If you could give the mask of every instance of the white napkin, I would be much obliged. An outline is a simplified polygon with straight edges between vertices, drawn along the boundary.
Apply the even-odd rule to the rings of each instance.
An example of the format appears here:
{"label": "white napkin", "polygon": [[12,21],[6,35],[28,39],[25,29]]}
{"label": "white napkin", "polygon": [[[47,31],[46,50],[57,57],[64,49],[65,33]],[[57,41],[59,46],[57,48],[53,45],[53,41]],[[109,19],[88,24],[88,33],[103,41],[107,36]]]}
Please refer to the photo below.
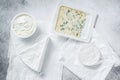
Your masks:
{"label": "white napkin", "polygon": [[98,34],[97,34],[95,30],[94,29],[92,39],[90,43],[91,44],[95,45],[100,51],[102,55],[102,58],[101,65],[100,65],[93,67],[88,67],[84,66],[79,62],[78,64],[78,59],[77,59],[79,52],[80,54],[80,49],[82,48],[84,44],[90,44],[88,43],[82,43],[71,40],[68,40],[68,42],[62,45],[65,47],[61,48],[63,51],[61,52],[62,54],[60,58],[60,59],[65,66],[69,69],[75,74],[81,78],[83,80],[105,80],[105,79],[107,75],[111,69],[113,65],[119,61],[118,58],[115,53],[106,41]]}
{"label": "white napkin", "polygon": [[[97,71],[96,68],[90,69],[83,67],[83,66],[76,69],[73,67],[72,67],[65,63],[66,62],[70,60],[71,56],[76,55],[77,51],[78,51],[77,49],[81,47],[82,44],[86,44],[84,43],[78,42],[71,40],[70,40],[60,37],[54,35],[50,35],[51,43],[49,49],[46,50],[49,52],[49,56],[48,54],[46,64],[44,71],[44,76],[41,76],[37,73],[33,71],[25,65],[24,64],[22,60],[18,58],[22,58],[19,56],[12,58],[10,58],[10,64],[8,69],[7,80],[60,80],[61,76],[61,70],[62,72],[61,65],[59,59],[60,58],[66,65],[68,69],[81,78],[85,77],[86,79],[87,80],[91,80],[89,79],[96,80],[104,80],[106,76],[109,72],[112,67],[117,61],[117,57],[116,55],[107,42],[99,35],[94,31],[92,32],[94,32],[92,38],[93,36],[93,38],[91,42],[92,44],[97,45],[97,47],[102,51],[100,52],[104,53],[104,57],[103,55],[104,60],[101,67],[100,65],[98,69],[97,67]],[[39,46],[36,50],[42,51],[41,50],[39,47],[42,47],[39,45],[42,45],[41,41],[39,42],[38,42],[36,46]],[[14,48],[11,50],[16,52],[17,49]],[[18,44],[21,45],[21,44],[22,43]],[[32,63],[31,61],[30,65]],[[82,71],[82,72],[80,71],[81,69]],[[23,55],[22,53],[21,55]],[[70,61],[69,63],[71,63]],[[71,65],[73,65],[72,63]],[[43,41],[44,43],[44,40]]]}
{"label": "white napkin", "polygon": [[26,64],[28,67],[37,72],[41,72],[43,64],[46,51],[49,41],[49,38],[45,38],[47,39],[42,40],[39,42],[33,45],[33,46],[22,52],[20,57],[24,64]]}

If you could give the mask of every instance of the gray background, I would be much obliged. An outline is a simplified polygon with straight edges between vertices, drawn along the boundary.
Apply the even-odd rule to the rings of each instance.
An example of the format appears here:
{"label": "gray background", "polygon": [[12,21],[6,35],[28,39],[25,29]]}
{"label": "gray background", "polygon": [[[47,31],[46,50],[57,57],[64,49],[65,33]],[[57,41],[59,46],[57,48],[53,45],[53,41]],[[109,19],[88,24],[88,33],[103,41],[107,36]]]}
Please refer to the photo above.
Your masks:
{"label": "gray background", "polygon": [[[52,20],[52,16],[54,12],[53,8],[55,8],[54,4],[58,1],[60,0],[0,0],[0,80],[5,80],[5,78],[7,73],[7,69],[9,64],[8,61],[9,61],[7,56],[8,54],[9,43],[10,35],[10,23],[15,14],[19,13],[20,12],[29,12],[32,14],[34,14],[34,16],[40,18],[41,21],[50,21]],[[98,14],[99,16],[96,25],[96,31],[100,33],[102,36],[106,38],[112,47],[115,52],[120,56],[120,0],[73,0],[78,4],[80,4],[80,6],[84,7],[85,10],[89,10]],[[106,80],[120,80],[120,67],[113,67],[111,71],[107,77]]]}

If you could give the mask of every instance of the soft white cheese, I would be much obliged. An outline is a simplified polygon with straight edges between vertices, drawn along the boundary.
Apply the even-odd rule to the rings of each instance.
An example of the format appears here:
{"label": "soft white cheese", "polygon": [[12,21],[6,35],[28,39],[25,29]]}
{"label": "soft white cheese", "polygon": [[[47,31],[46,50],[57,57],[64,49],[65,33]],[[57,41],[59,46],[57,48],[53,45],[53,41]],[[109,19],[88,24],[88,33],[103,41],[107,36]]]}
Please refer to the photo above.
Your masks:
{"label": "soft white cheese", "polygon": [[17,17],[13,20],[13,24],[12,28],[13,30],[18,36],[23,37],[28,37],[34,33],[35,29],[35,24],[32,18],[32,17],[27,14],[23,14],[16,16]]}
{"label": "soft white cheese", "polygon": [[101,54],[99,50],[94,46],[92,44],[87,47],[85,47],[80,50],[79,59],[81,63],[87,66],[91,66],[99,64],[99,62],[101,58]]}

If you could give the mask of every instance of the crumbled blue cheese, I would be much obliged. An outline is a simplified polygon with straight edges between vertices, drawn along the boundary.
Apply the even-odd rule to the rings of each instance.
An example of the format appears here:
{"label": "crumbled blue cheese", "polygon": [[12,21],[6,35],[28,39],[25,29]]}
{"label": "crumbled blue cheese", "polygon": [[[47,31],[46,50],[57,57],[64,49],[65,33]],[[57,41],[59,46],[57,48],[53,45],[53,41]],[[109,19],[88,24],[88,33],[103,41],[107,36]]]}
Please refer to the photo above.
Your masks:
{"label": "crumbled blue cheese", "polygon": [[81,11],[70,8],[69,7],[61,6],[59,10],[58,18],[57,19],[56,26],[55,30],[58,32],[61,32],[65,34],[71,35],[76,37],[80,37],[81,32],[83,27],[84,27],[86,19],[86,13],[85,13]]}

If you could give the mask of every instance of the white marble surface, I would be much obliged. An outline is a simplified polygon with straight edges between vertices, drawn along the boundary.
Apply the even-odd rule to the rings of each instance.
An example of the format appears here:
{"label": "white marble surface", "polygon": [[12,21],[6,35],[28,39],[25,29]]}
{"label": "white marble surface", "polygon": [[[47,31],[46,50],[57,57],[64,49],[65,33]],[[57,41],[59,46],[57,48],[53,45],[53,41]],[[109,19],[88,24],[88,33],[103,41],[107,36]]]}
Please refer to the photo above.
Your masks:
{"label": "white marble surface", "polygon": [[[0,3],[0,12],[1,10],[0,16],[1,20],[0,21],[0,55],[3,57],[0,57],[0,62],[1,60],[0,67],[0,71],[1,69],[0,76],[0,80],[5,80],[4,76],[2,75],[6,75],[6,68],[3,68],[4,65],[6,66],[8,65],[7,56],[8,43],[9,39],[9,34],[10,22],[14,15],[20,12],[24,12],[22,11],[28,12],[34,16],[38,22],[44,22],[44,21],[48,24],[46,25],[50,25],[54,14],[56,5],[59,1],[60,0],[1,0]],[[107,39],[112,47],[116,53],[120,56],[120,15],[119,17],[120,9],[120,0],[74,0],[73,4],[79,5],[79,9],[80,8],[90,12],[95,13],[99,15],[96,25],[96,31],[100,33],[103,37]],[[109,80],[118,80],[120,79],[119,77],[120,71],[119,73],[120,68],[118,66],[117,68],[113,68],[112,70],[106,79]],[[3,64],[4,62],[5,64]]]}

